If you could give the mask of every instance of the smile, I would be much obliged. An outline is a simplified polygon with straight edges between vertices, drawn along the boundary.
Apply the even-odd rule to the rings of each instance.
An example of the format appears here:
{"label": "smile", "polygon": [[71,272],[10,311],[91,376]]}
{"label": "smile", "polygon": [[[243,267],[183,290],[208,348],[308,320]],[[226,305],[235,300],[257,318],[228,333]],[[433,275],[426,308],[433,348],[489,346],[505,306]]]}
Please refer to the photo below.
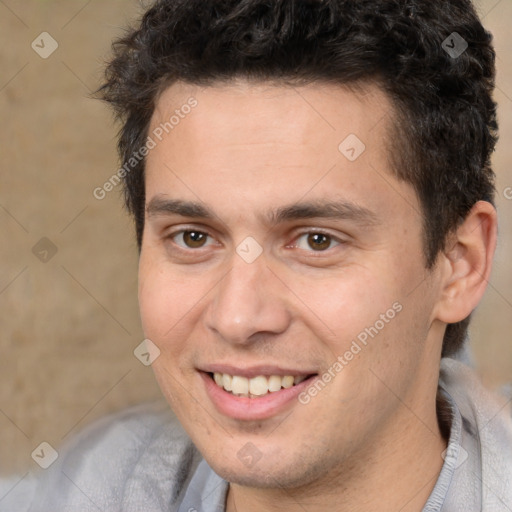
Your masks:
{"label": "smile", "polygon": [[245,371],[246,375],[237,375],[236,368],[231,368],[232,373],[227,373],[228,368],[221,369],[217,368],[198,372],[203,384],[206,395],[217,410],[222,415],[236,420],[247,421],[255,421],[269,419],[285,412],[298,403],[298,396],[319,377],[317,373],[312,374],[290,375],[294,372],[281,372],[285,375],[276,375],[271,368]]}
{"label": "smile", "polygon": [[288,389],[300,383],[305,380],[308,376],[298,376],[288,375],[284,376],[276,375],[265,376],[261,375],[252,378],[236,375],[232,375],[225,373],[216,372],[210,375],[218,386],[228,392],[235,396],[250,398],[256,398],[280,391],[282,389]]}

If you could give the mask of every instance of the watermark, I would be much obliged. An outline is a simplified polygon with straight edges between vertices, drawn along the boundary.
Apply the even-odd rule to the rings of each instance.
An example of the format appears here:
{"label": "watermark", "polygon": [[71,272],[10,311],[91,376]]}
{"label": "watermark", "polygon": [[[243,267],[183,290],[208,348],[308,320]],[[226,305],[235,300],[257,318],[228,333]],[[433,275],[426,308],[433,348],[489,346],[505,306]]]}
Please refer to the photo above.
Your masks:
{"label": "watermark", "polygon": [[504,197],[508,200],[512,200],[512,187],[506,187],[503,192]]}
{"label": "watermark", "polygon": [[111,192],[144,158],[157,146],[158,142],[162,141],[164,136],[170,133],[198,104],[198,100],[191,96],[180,108],[175,110],[173,115],[170,116],[168,121],[161,123],[155,128],[152,131],[141,148],[131,154],[130,158],[127,159],[122,167],[117,170],[101,187],[96,187],[93,191],[94,198],[98,200],[103,200],[109,192]]}
{"label": "watermark", "polygon": [[360,332],[352,342],[350,347],[343,355],[339,355],[334,363],[321,375],[320,379],[316,379],[307,389],[299,394],[298,399],[301,404],[306,405],[330,382],[353,360],[354,356],[360,353],[368,344],[369,338],[372,339],[378,335],[382,329],[402,311],[403,307],[401,303],[396,302],[385,313],[380,314],[379,319],[375,321],[373,325]]}
{"label": "watermark", "polygon": [[31,46],[32,48],[41,58],[46,59],[52,55],[57,49],[59,45],[57,41],[47,32],[42,32],[32,41]]}
{"label": "watermark", "polygon": [[247,442],[237,453],[237,457],[243,464],[249,468],[253,468],[262,457],[261,451],[251,442]]}
{"label": "watermark", "polygon": [[450,465],[454,467],[454,469],[458,469],[461,465],[465,463],[468,458],[468,452],[460,445],[452,446],[450,443],[447,448],[443,451],[441,455],[443,460],[448,461]]}
{"label": "watermark", "polygon": [[464,53],[468,47],[468,43],[461,35],[456,32],[452,32],[442,43],[442,47],[445,51],[452,59],[456,59]]}
{"label": "watermark", "polygon": [[135,356],[142,364],[146,366],[150,366],[160,355],[160,350],[156,344],[149,339],[144,339],[134,350],[133,352]]}
{"label": "watermark", "polygon": [[249,264],[253,262],[262,254],[263,250],[262,246],[251,236],[247,237],[237,246],[236,251],[239,256],[247,263]]}
{"label": "watermark", "polygon": [[58,251],[57,246],[49,239],[46,237],[42,237],[32,248],[32,252],[41,262],[46,263],[52,259]]}
{"label": "watermark", "polygon": [[354,134],[350,134],[339,144],[338,149],[349,161],[353,162],[365,151],[366,147],[364,143]]}
{"label": "watermark", "polygon": [[31,454],[32,459],[43,469],[46,469],[52,465],[56,461],[58,457],[58,453],[50,444],[46,442],[42,442]]}

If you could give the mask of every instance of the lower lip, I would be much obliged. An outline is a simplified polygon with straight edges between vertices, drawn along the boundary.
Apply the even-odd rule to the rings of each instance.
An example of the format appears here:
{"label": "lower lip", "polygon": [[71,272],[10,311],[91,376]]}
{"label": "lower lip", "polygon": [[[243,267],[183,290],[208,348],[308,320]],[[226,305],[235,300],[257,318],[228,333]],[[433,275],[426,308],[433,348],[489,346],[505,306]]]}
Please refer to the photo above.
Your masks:
{"label": "lower lip", "polygon": [[239,420],[246,420],[246,421],[267,419],[272,417],[286,409],[293,401],[298,402],[298,395],[312,384],[313,380],[318,376],[313,376],[292,387],[268,394],[258,398],[239,397],[232,394],[219,387],[207,373],[200,371],[200,375],[205,385],[206,391],[210,399],[219,412],[224,415]]}

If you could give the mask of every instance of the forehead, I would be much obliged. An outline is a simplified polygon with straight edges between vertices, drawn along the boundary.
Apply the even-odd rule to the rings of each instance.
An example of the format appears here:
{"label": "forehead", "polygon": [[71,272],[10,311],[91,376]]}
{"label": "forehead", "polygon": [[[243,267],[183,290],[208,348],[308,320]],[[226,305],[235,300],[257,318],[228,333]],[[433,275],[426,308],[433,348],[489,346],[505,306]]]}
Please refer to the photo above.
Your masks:
{"label": "forehead", "polygon": [[[368,137],[377,124],[385,120],[383,129],[376,134],[382,138],[383,133],[389,130],[394,111],[388,96],[375,84],[365,83],[347,86],[318,82],[300,86],[283,85],[267,82],[254,82],[241,79],[205,86],[178,82],[164,90],[157,101],[151,122],[150,131],[169,121],[173,113],[180,114],[181,110],[190,111],[186,106],[192,98],[198,103],[189,116],[185,111],[185,116],[180,115],[180,120],[190,117],[186,125],[193,125],[191,131],[172,129],[177,138],[186,131],[187,138],[193,135],[206,142],[215,134],[222,135],[227,133],[234,142],[263,142],[269,140],[285,142],[292,138],[301,137],[306,144],[323,140],[326,145],[337,140],[346,131]],[[280,138],[274,138],[279,131]],[[332,136],[325,139],[327,133]]]}
{"label": "forehead", "polygon": [[375,85],[367,84],[356,89],[323,83],[295,86],[238,81],[232,83],[201,86],[178,82],[167,88],[159,97],[148,133],[156,140],[156,146],[147,157],[146,176],[146,196],[148,201],[157,194],[210,203],[215,202],[227,213],[231,203],[243,200],[245,208],[273,207],[296,200],[305,195],[314,200],[323,199],[328,194],[332,200],[336,194],[355,204],[371,201],[375,206],[391,207],[396,201],[396,193],[389,194],[389,186],[382,176],[393,179],[389,160],[390,134],[393,121],[393,108],[386,94]]}

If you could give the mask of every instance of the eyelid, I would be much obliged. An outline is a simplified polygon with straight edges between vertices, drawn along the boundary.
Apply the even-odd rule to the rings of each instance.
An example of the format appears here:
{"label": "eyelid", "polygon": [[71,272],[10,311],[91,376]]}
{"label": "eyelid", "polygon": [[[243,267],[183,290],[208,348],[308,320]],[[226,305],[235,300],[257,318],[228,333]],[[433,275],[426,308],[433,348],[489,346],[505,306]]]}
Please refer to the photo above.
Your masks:
{"label": "eyelid", "polygon": [[211,239],[215,239],[207,230],[203,228],[199,228],[192,226],[181,226],[180,228],[172,231],[166,234],[163,238],[171,240],[173,244],[177,246],[179,250],[188,251],[198,251],[212,245],[211,243],[206,245],[196,248],[185,247],[180,245],[174,241],[175,237],[186,232],[197,232],[205,235]]}
{"label": "eyelid", "polygon": [[317,254],[327,253],[328,252],[336,247],[347,243],[347,241],[339,237],[324,229],[320,228],[312,228],[307,230],[301,231],[294,235],[294,241],[286,246],[287,248],[292,247],[296,247],[297,240],[302,237],[307,235],[316,234],[320,234],[330,237],[331,241],[336,242],[336,245],[322,251],[314,251],[313,249],[309,250],[305,249],[300,250]]}

